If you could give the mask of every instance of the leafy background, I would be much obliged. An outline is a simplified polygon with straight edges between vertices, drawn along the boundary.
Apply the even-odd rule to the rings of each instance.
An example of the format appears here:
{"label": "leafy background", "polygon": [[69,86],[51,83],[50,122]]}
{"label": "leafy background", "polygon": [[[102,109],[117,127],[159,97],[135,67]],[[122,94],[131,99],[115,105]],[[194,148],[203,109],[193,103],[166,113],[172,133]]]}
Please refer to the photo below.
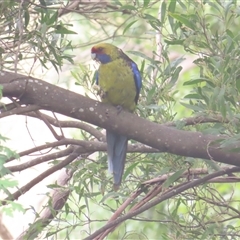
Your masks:
{"label": "leafy background", "polygon": [[[237,1],[105,1],[62,1],[42,1],[8,1],[0,2],[1,35],[0,40],[0,58],[1,70],[7,70],[43,79],[50,79],[51,83],[99,100],[94,87],[94,75],[97,65],[90,60],[90,50],[93,45],[100,42],[109,42],[123,49],[138,65],[143,77],[143,86],[137,111],[138,116],[157,123],[189,131],[199,131],[205,134],[221,135],[228,138],[221,142],[221,148],[239,142],[239,93],[240,89],[239,56],[239,19],[240,9]],[[67,200],[59,211],[51,207],[53,203],[50,191],[58,188],[59,184],[52,180],[44,184],[48,187],[43,194],[45,199],[39,206],[27,205],[22,202],[9,200],[7,205],[1,207],[4,224],[5,214],[14,216],[17,210],[24,214],[33,213],[36,221],[30,223],[28,231],[23,234],[27,240],[33,233],[40,238],[52,237],[56,239],[83,239],[102,227],[138,187],[143,190],[128,206],[122,213],[127,214],[135,204],[143,202],[150,188],[143,189],[141,183],[159,176],[166,176],[160,189],[158,185],[149,186],[155,190],[149,201],[163,192],[192,180],[205,176],[225,168],[226,165],[201,159],[148,150],[134,141],[129,142],[138,146],[140,150],[128,154],[122,186],[119,192],[112,192],[111,177],[107,172],[106,155],[104,151],[84,155],[66,167],[73,174],[68,184],[60,188],[69,191]],[[221,180],[204,181],[201,186],[195,186],[166,199],[138,215],[131,217],[109,234],[107,239],[239,239],[239,180],[237,174],[231,180],[223,174]],[[26,162],[33,157],[19,157],[19,152],[36,145],[50,142],[53,138],[40,133],[28,117],[25,126],[30,129],[22,134],[30,138],[31,146],[16,146],[16,142],[8,140],[4,125],[8,120],[3,119],[1,125],[0,184],[3,198],[19,187],[25,171],[19,174],[9,175],[9,165],[4,163],[11,158],[16,158]],[[80,140],[88,141],[94,138],[92,134],[79,127],[79,129],[64,129],[65,136]],[[51,209],[55,219],[44,224],[39,223],[41,209]],[[43,166],[47,168],[56,165],[62,158],[58,157]],[[104,130],[91,126],[98,132],[99,136],[104,137]],[[8,104],[9,100],[3,98],[2,105]],[[14,235],[14,230],[8,225],[9,232]],[[17,137],[19,133],[15,128],[13,136]],[[34,199],[35,195],[28,194]],[[60,150],[55,148],[52,152]],[[64,120],[70,119],[59,117]]]}

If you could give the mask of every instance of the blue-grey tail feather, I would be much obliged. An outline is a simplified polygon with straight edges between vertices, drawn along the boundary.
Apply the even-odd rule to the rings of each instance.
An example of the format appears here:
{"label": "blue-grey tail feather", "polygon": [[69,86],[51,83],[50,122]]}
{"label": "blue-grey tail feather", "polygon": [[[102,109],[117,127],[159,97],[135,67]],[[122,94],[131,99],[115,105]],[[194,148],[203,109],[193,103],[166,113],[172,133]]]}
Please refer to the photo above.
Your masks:
{"label": "blue-grey tail feather", "polygon": [[117,134],[107,130],[106,134],[107,142],[108,163],[108,168],[111,173],[113,173],[114,181],[114,188],[118,188],[121,183],[123,173],[125,164],[127,148],[127,144],[128,140],[127,137]]}

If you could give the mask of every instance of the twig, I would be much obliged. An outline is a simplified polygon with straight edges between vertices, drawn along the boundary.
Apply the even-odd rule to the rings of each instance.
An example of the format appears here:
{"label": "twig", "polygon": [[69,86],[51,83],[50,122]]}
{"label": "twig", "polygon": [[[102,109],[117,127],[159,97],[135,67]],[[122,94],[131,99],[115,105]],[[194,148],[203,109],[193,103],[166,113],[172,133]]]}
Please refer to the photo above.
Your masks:
{"label": "twig", "polygon": [[[57,181],[59,188],[54,189],[54,190],[49,197],[49,201],[51,206],[50,208],[49,203],[41,215],[42,216],[34,221],[31,225],[29,225],[31,226],[18,236],[17,240],[28,239],[35,239],[40,232],[53,220],[63,207],[65,204],[67,200],[70,193],[70,190],[67,188],[60,188],[63,187],[68,183],[76,169],[63,169],[63,171],[61,172]],[[39,216],[40,214],[36,215]]]}
{"label": "twig", "polygon": [[22,187],[17,191],[0,202],[1,205],[6,205],[8,202],[9,201],[17,200],[20,196],[24,194],[28,191],[34,186],[38,183],[42,181],[42,180],[50,175],[55,172],[61,169],[70,163],[79,156],[79,149],[81,153],[82,148],[80,147],[76,147],[74,151],[64,160],[57,164],[52,167],[39,175],[28,183]]}
{"label": "twig", "polygon": [[[94,141],[87,141],[72,139],[67,138],[63,139],[60,139],[62,140],[56,142],[44,144],[45,145],[38,146],[27,150],[16,154],[16,156],[14,156],[6,160],[6,163],[14,160],[20,157],[26,156],[38,151],[40,151],[46,149],[52,149],[59,146],[68,145],[74,145],[81,146],[83,147],[85,151],[106,151],[106,143],[102,142]],[[140,144],[129,144],[128,148],[128,152],[150,153],[154,153],[159,152],[159,150]]]}
{"label": "twig", "polygon": [[3,118],[9,116],[23,114],[34,111],[38,110],[42,107],[40,107],[36,105],[29,105],[25,107],[19,107],[12,109],[8,111],[2,112],[0,114],[0,118]]}
{"label": "twig", "polygon": [[71,146],[66,149],[65,150],[50,154],[43,156],[40,157],[29,161],[28,162],[13,166],[6,167],[10,172],[14,172],[21,171],[34,166],[42,163],[51,160],[62,157],[66,156],[72,153],[75,147]]}
{"label": "twig", "polygon": [[138,209],[132,212],[127,213],[125,216],[120,217],[117,219],[107,224],[86,238],[85,239],[85,240],[98,239],[99,235],[101,238],[101,234],[110,228],[115,227],[124,221],[133,217],[141,213],[158,204],[163,201],[173,197],[189,189],[197,186],[204,183],[213,178],[215,178],[222,175],[240,171],[240,167],[234,167],[228,169],[215,172],[206,176],[202,178],[185,183],[181,184],[166,191],[160,196],[159,196],[150,202],[147,203]]}
{"label": "twig", "polygon": [[[195,169],[190,169],[185,171],[180,177],[181,178],[186,177],[190,178],[190,179],[195,177],[196,176],[210,173],[208,168],[193,168]],[[147,181],[143,182],[144,185],[149,184],[162,183],[173,174],[173,172],[171,173],[165,174]],[[219,168],[219,170],[226,170],[230,168],[228,167],[221,167],[223,168]],[[233,179],[233,182],[235,178],[236,180],[239,178],[233,177],[228,177],[224,179]],[[210,180],[213,181],[213,180],[214,179]],[[219,178],[218,179],[219,181]]]}
{"label": "twig", "polygon": [[[61,121],[51,117],[49,115],[41,113],[42,116],[51,124],[57,127],[66,128],[76,128],[81,129],[89,133],[95,137],[100,141],[105,141],[105,135],[95,128],[88,124],[82,122],[76,121]],[[24,114],[31,117],[38,118],[38,117],[34,112],[31,112]]]}
{"label": "twig", "polygon": [[[228,119],[224,118],[220,115],[215,114],[217,115],[207,116],[199,116],[186,118],[179,120],[171,122],[170,122],[163,124],[164,126],[175,127],[178,123],[182,123],[184,126],[188,126],[200,124],[205,123],[219,123],[217,122],[225,123],[229,123],[230,121]],[[239,120],[237,119],[233,120],[236,122],[239,122]]]}
{"label": "twig", "polygon": [[[60,130],[63,137],[64,135],[64,133],[62,127],[61,127],[58,119],[55,113],[53,111],[52,113],[53,115],[55,120],[57,121],[57,126]],[[41,113],[43,117],[44,116],[46,115]],[[45,119],[46,119],[46,118],[45,117]]]}
{"label": "twig", "polygon": [[60,136],[59,136],[49,122],[45,117],[40,111],[36,111],[36,113],[37,117],[43,121],[49,129],[53,135],[57,140],[60,140],[64,138],[64,135]]}

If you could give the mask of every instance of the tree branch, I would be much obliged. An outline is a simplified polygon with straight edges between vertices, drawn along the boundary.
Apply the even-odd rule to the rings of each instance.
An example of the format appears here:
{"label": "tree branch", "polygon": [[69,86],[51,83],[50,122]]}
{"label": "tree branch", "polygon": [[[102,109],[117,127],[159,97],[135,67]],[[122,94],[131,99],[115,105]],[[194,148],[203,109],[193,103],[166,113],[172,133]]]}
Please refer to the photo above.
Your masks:
{"label": "tree branch", "polygon": [[[151,122],[138,117],[136,115],[123,111],[119,114],[115,107],[92,100],[76,93],[61,88],[40,80],[22,75],[8,72],[1,72],[0,79],[0,83],[3,87],[3,96],[10,97],[20,98],[21,102],[27,104],[32,104],[37,105],[43,109],[48,110],[90,123],[126,136],[130,138],[162,151],[178,155],[213,160],[224,163],[233,165],[240,166],[240,153],[230,151],[234,148],[239,148],[239,144],[234,144],[230,147],[226,148],[222,148],[217,142],[222,140],[226,137],[220,136],[204,134],[200,132],[194,132],[179,130]],[[58,103],[64,102],[63,105]]]}
{"label": "tree branch", "polygon": [[[89,133],[95,137],[100,141],[105,141],[105,135],[95,128],[88,124],[82,122],[74,121],[61,121],[51,117],[49,115],[42,113],[41,114],[43,117],[48,120],[49,123],[56,127],[67,128],[74,128],[81,129]],[[39,119],[37,115],[33,112],[31,112],[24,114],[24,115],[32,117],[37,118]]]}
{"label": "tree branch", "polygon": [[[177,122],[180,123],[181,123],[185,126],[195,125],[205,123],[216,123],[220,122],[224,123],[228,123],[231,122],[227,119],[222,117],[222,116],[215,114],[215,115],[213,114],[209,116],[201,116],[191,117],[179,120],[180,121],[175,121],[166,123],[163,125],[167,126],[172,127],[177,125]],[[235,119],[234,121],[240,121],[236,119]]]}
{"label": "tree branch", "polygon": [[8,111],[9,110],[1,111],[0,112],[0,118],[5,118],[3,117],[11,116],[17,114],[22,114],[22,115],[32,111],[35,111],[40,109],[40,107],[35,105],[27,105],[29,106],[19,107],[15,107],[15,108]]}
{"label": "tree branch", "polygon": [[22,187],[17,191],[0,202],[1,205],[6,205],[10,199],[12,202],[13,200],[17,200],[20,196],[24,194],[28,191],[34,186],[47,177],[53,173],[61,169],[72,162],[74,160],[78,157],[81,152],[82,148],[80,147],[76,147],[74,151],[64,160],[60,162],[61,163],[55,165],[39,175],[28,183]]}
{"label": "tree branch", "polygon": [[177,195],[191,188],[195,187],[212,179],[222,175],[240,171],[240,167],[234,167],[226,170],[217,171],[202,178],[185,183],[181,184],[166,191],[161,195],[156,197],[155,199],[149,202],[147,202],[142,206],[136,210],[132,212],[131,211],[123,216],[115,220],[108,223],[103,227],[96,231],[92,234],[83,240],[97,239],[101,239],[102,234],[106,231],[111,228],[114,228],[122,222],[135,216],[164,201]]}
{"label": "tree branch", "polygon": [[74,149],[73,145],[67,148],[67,149],[50,154],[43,156],[37,158],[21,164],[12,166],[6,167],[10,172],[14,172],[21,171],[34,166],[42,163],[51,160],[58,158],[63,157],[72,153]]}
{"label": "tree branch", "polygon": [[[48,203],[46,208],[45,206],[44,212],[40,215],[42,216],[36,220],[31,224],[29,228],[24,231],[17,239],[19,240],[24,239],[35,239],[40,232],[55,218],[65,204],[67,200],[70,193],[70,190],[67,188],[63,188],[69,181],[72,177],[76,169],[63,169],[63,170],[59,176],[57,183],[60,187],[55,189],[54,190],[48,198],[49,198],[48,202],[50,203],[50,207]],[[36,215],[39,216],[40,214]]]}
{"label": "tree branch", "polygon": [[1,225],[0,231],[0,235],[1,239],[13,239],[13,235],[12,237],[11,233],[5,225],[2,218],[2,214],[0,212],[0,227]]}

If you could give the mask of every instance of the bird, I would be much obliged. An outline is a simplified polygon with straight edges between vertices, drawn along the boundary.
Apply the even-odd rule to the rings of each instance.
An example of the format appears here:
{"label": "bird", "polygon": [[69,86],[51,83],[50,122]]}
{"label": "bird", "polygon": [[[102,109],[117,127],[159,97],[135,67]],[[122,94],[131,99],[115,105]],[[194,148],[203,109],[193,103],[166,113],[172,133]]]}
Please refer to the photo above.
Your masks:
{"label": "bird", "polygon": [[[103,103],[107,103],[117,107],[121,111],[123,109],[129,112],[134,112],[135,109],[138,102],[140,91],[142,87],[142,78],[136,63],[125,54],[121,49],[110,43],[99,43],[91,48],[91,58],[100,64],[98,69],[96,72],[96,84],[99,86],[101,94],[101,100]],[[107,151],[108,159],[108,171],[113,174],[114,183],[113,188],[116,192],[121,185],[122,177],[125,165],[128,140],[126,136],[113,132],[115,131],[106,130]]]}

